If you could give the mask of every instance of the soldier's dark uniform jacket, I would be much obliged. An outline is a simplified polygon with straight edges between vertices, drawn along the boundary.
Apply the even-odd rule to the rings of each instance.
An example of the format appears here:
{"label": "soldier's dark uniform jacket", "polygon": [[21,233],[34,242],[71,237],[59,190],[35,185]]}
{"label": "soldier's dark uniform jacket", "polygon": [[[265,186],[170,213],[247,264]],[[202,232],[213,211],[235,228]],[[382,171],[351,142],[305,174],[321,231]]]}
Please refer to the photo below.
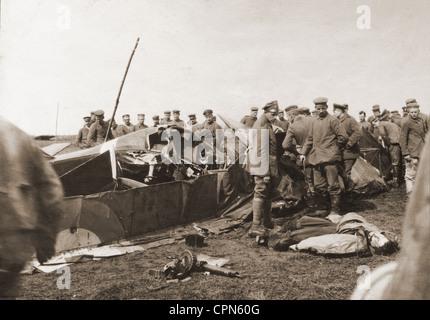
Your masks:
{"label": "soldier's dark uniform jacket", "polygon": [[303,147],[306,141],[309,131],[311,127],[311,123],[316,119],[312,117],[297,116],[292,124],[288,128],[286,135],[283,141],[282,146],[286,150],[296,154],[298,153],[296,147],[294,144],[294,138],[297,144],[297,145]]}
{"label": "soldier's dark uniform jacket", "polygon": [[203,123],[196,127],[198,128],[195,129],[199,130],[206,129],[210,131],[214,138],[216,135],[216,130],[218,129],[222,129],[222,127],[215,121],[214,121],[211,123],[207,122],[209,121],[204,121]]}
{"label": "soldier's dark uniform jacket", "polygon": [[365,120],[363,121],[358,122],[358,123],[362,129],[364,129],[370,132],[372,132],[372,124],[369,122]]}
{"label": "soldier's dark uniform jacket", "polygon": [[132,124],[129,125],[131,126],[128,126],[124,124],[119,124],[117,130],[121,135],[125,135],[130,133],[133,132],[134,132],[134,125]]}
{"label": "soldier's dark uniform jacket", "polygon": [[385,144],[399,144],[400,140],[400,128],[396,125],[387,119],[385,120],[381,120],[378,127],[380,135],[381,135],[384,140]]}
{"label": "soldier's dark uniform jacket", "polygon": [[137,124],[135,125],[134,126],[134,131],[136,131],[148,128],[148,126],[144,124],[143,125],[141,124]]}
{"label": "soldier's dark uniform jacket", "polygon": [[400,114],[394,113],[392,115],[391,122],[392,122],[398,126],[399,126],[400,129],[402,121],[402,116],[401,118]]}
{"label": "soldier's dark uniform jacket", "polygon": [[360,153],[360,148],[358,142],[362,136],[360,127],[357,122],[354,118],[347,114],[339,119],[349,138],[345,148],[342,152],[344,160],[355,159],[359,157]]}
{"label": "soldier's dark uniform jacket", "polygon": [[289,125],[289,121],[287,120],[282,120],[276,119],[273,124],[279,127],[285,132],[288,130]]}
{"label": "soldier's dark uniform jacket", "polygon": [[257,119],[257,117],[252,117],[249,115],[247,115],[243,117],[240,121],[242,123],[251,128],[252,128]]}
{"label": "soldier's dark uniform jacket", "polygon": [[173,120],[170,123],[169,121],[169,125],[183,127],[185,127],[185,124],[183,120],[177,120],[179,121]]}
{"label": "soldier's dark uniform jacket", "polygon": [[425,123],[423,119],[419,117],[417,119],[413,119],[408,115],[402,123],[401,131],[400,136],[400,142],[402,153],[404,156],[408,155],[413,158],[419,158],[421,151],[424,146],[425,138],[427,132]]}
{"label": "soldier's dark uniform jacket", "polygon": [[114,137],[111,131],[107,132],[108,127],[109,125],[109,121],[103,121],[102,123],[96,122],[92,124],[89,130],[87,141],[88,146],[92,147],[92,146],[100,144],[105,142],[104,141],[107,133],[108,135],[108,140],[110,140],[114,139]]}
{"label": "soldier's dark uniform jacket", "polygon": [[[267,172],[259,174],[259,176],[265,176],[269,175],[275,177],[279,175],[278,167],[277,154],[277,148],[276,137],[272,126],[265,114],[262,114],[253,125],[252,129],[257,129],[257,138],[258,138],[256,146],[257,150],[257,155],[262,155],[262,150],[263,146],[260,139],[261,135],[259,131],[262,129],[267,129],[269,133],[269,154],[268,158],[269,162],[269,168]],[[251,165],[259,162],[259,160],[254,159],[250,159],[247,164],[247,170],[252,173],[250,166]],[[250,157],[251,155],[254,153],[250,153]]]}
{"label": "soldier's dark uniform jacket", "polygon": [[77,138],[77,143],[84,143],[84,145],[87,141],[87,139],[89,131],[89,126],[88,128],[85,124],[84,127],[79,130]]}
{"label": "soldier's dark uniform jacket", "polygon": [[300,154],[306,155],[308,154],[309,163],[312,165],[316,165],[326,163],[331,163],[340,162],[342,159],[342,155],[340,149],[348,142],[348,137],[345,130],[341,125],[339,120],[331,115],[327,114],[324,118],[319,117],[314,119],[311,126],[306,142]]}

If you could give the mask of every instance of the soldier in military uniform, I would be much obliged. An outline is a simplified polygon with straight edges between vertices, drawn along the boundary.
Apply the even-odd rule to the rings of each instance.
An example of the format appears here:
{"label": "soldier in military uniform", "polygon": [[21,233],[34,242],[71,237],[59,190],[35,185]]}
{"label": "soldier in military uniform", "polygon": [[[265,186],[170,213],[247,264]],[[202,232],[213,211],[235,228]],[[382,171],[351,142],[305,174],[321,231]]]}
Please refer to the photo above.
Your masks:
{"label": "soldier in military uniform", "polygon": [[86,116],[84,117],[83,118],[85,123],[83,127],[79,130],[77,138],[76,145],[80,147],[80,148],[84,148],[87,144],[87,139],[89,131],[89,129],[91,125],[91,118],[90,116]]}
{"label": "soldier in military uniform", "polygon": [[[261,137],[260,130],[267,130],[269,134],[269,141],[265,142],[257,139],[255,146],[257,149],[255,155],[263,154],[262,148],[268,148],[267,158],[263,159],[253,159],[254,152],[249,153],[248,161],[246,168],[253,177],[255,182],[253,204],[253,222],[248,234],[253,237],[258,236],[263,236],[267,231],[266,229],[273,228],[273,223],[271,217],[271,202],[272,194],[275,188],[275,179],[279,176],[278,165],[277,146],[276,137],[272,125],[276,118],[279,112],[278,101],[272,101],[263,107],[264,112],[253,125],[253,129],[257,129],[257,137]],[[257,168],[253,167],[257,163],[261,164]]]}
{"label": "soldier in military uniform", "polygon": [[164,119],[163,117],[160,121],[160,125],[166,125],[170,124],[171,120],[171,111],[167,110],[164,113]]}
{"label": "soldier in military uniform", "polygon": [[291,123],[286,119],[284,117],[284,111],[280,109],[278,115],[273,124],[279,127],[285,132],[287,131],[289,123]]}
{"label": "soldier in military uniform", "polygon": [[153,123],[152,127],[158,127],[160,124],[160,120],[159,115],[155,115],[152,117]]}
{"label": "soldier in military uniform", "polygon": [[368,132],[372,132],[373,129],[372,128],[371,129],[372,125],[369,121],[366,121],[366,112],[364,111],[360,111],[359,114],[359,120],[358,124],[359,124],[361,128],[367,130]]}
{"label": "soldier in military uniform", "polygon": [[[312,122],[305,144],[301,151],[300,160],[305,161],[307,156],[310,164],[314,166],[314,181],[317,205],[320,210],[315,211],[317,215],[324,216],[328,214],[327,218],[331,221],[336,223],[340,221],[340,214],[341,188],[339,182],[339,166],[341,165],[342,157],[341,149],[343,149],[348,141],[348,135],[338,119],[327,112],[327,98],[322,97],[314,99],[315,108],[319,111],[319,117]],[[327,199],[331,207],[330,211],[325,207]]]}
{"label": "soldier in military uniform", "polygon": [[334,112],[334,116],[340,120],[341,125],[347,133],[348,137],[348,141],[344,149],[341,149],[342,153],[342,167],[343,171],[341,175],[343,178],[345,185],[345,190],[349,198],[354,188],[354,183],[351,177],[351,172],[354,165],[357,159],[360,155],[359,140],[361,139],[362,133],[361,128],[355,119],[347,113],[345,104],[339,104],[333,103]]}
{"label": "soldier in military uniform", "polygon": [[199,130],[205,129],[209,130],[214,138],[216,137],[216,130],[218,129],[222,129],[222,128],[215,120],[214,122],[213,110],[209,109],[205,109],[207,110],[204,110],[203,115],[205,116],[206,120],[196,128]]}
{"label": "soldier in military uniform", "polygon": [[121,130],[123,134],[127,134],[133,132],[134,128],[134,126],[130,121],[130,115],[128,114],[124,114],[122,117],[122,119],[124,123],[120,125],[119,124]]}
{"label": "soldier in military uniform", "polygon": [[173,116],[173,120],[171,121],[171,125],[173,125],[181,127],[185,127],[185,125],[184,121],[180,119],[180,110],[173,110],[172,112]]}
{"label": "soldier in military uniform", "polygon": [[96,116],[94,112],[95,111],[91,111],[90,114],[90,119],[91,117],[90,122],[90,126],[94,123],[96,122]]}
{"label": "soldier in military uniform", "polygon": [[114,138],[117,138],[124,135],[124,134],[121,129],[121,127],[117,124],[115,120],[112,120],[111,127],[111,131]]}
{"label": "soldier in military uniform", "polygon": [[258,108],[256,107],[252,107],[251,110],[251,114],[249,115],[244,116],[240,121],[242,123],[246,125],[247,127],[252,128],[252,127],[257,119],[258,112]]}
{"label": "soldier in military uniform", "polygon": [[427,127],[423,119],[419,117],[419,105],[416,103],[411,103],[409,107],[407,119],[402,122],[402,125],[400,135],[400,141],[401,149],[405,162],[405,175],[406,191],[407,195],[411,194],[413,189],[415,178],[421,155],[422,150],[425,144],[425,138],[428,131]]}
{"label": "soldier in military uniform", "polygon": [[[427,133],[430,128],[430,119],[428,115],[423,113],[420,111],[419,110],[418,116],[423,120],[426,127],[426,131]],[[409,109],[410,106],[413,105],[416,107],[417,104],[419,109],[419,107],[420,107],[415,98],[411,98],[406,100],[406,107]]]}
{"label": "soldier in military uniform", "polygon": [[192,126],[197,124],[196,115],[193,113],[188,115],[189,119],[189,121],[187,122],[187,126],[190,130],[192,127]]}
{"label": "soldier in military uniform", "polygon": [[391,121],[400,127],[401,127],[402,119],[402,117],[397,110],[394,110],[390,112],[391,114]]}
{"label": "soldier in military uniform", "polygon": [[105,139],[106,139],[106,135],[109,136],[107,140],[111,140],[115,138],[114,137],[111,130],[110,129],[108,133],[109,122],[108,121],[104,121],[104,111],[102,110],[96,110],[98,111],[94,111],[94,113],[96,117],[96,121],[90,126],[87,141],[87,147],[92,147],[99,144],[104,143]]}
{"label": "soldier in military uniform", "polygon": [[395,124],[390,121],[389,116],[389,110],[384,110],[378,119],[375,120],[375,127],[377,127],[387,149],[390,155],[391,163],[391,169],[393,174],[392,187],[399,188],[399,183],[401,159],[400,136],[400,128]]}
{"label": "soldier in military uniform", "polygon": [[381,113],[380,109],[380,105],[376,104],[377,105],[373,105],[372,108],[373,115],[376,119],[377,118],[379,117]]}
{"label": "soldier in military uniform", "polygon": [[[196,148],[195,153],[202,155],[203,158],[199,156],[194,156],[198,159],[208,158],[208,169],[215,169],[216,149],[216,130],[223,128],[214,120],[213,111],[210,109],[205,109],[203,113],[206,119],[202,124],[195,126],[194,131],[194,141],[196,141],[196,137],[201,137],[202,144]],[[205,139],[209,133],[212,135],[212,143]],[[203,146],[206,145],[205,150],[203,153]],[[200,160],[196,162],[201,162]]]}
{"label": "soldier in military uniform", "polygon": [[298,114],[306,117],[312,116],[311,115],[309,108],[305,107],[301,107],[296,110],[298,110]]}
{"label": "soldier in military uniform", "polygon": [[297,105],[291,105],[285,108],[285,112],[287,116],[288,123],[291,124],[292,122],[292,121],[289,115],[289,112],[293,110],[297,110],[299,109]]}
{"label": "soldier in military uniform", "polygon": [[148,128],[148,126],[144,124],[145,118],[145,114],[138,114],[138,122],[135,126],[134,124],[134,131],[136,131]]}
{"label": "soldier in military uniform", "polygon": [[373,125],[373,124],[379,117],[381,113],[380,109],[380,105],[376,104],[377,105],[372,106],[373,117],[371,120],[369,117],[368,121],[371,123],[372,123],[372,135],[379,143],[385,147],[384,142],[379,132],[379,129]]}
{"label": "soldier in military uniform", "polygon": [[115,137],[123,136],[130,133],[134,131],[134,127],[132,123],[130,122],[130,118],[129,114],[124,114],[122,117],[124,124],[121,124],[117,125],[116,122],[112,122],[112,127],[113,133]]}
{"label": "soldier in military uniform", "polygon": [[[308,116],[300,115],[298,109],[294,109],[289,112],[291,116],[292,120],[292,124],[288,128],[286,135],[282,143],[282,147],[287,151],[292,153],[297,156],[300,155],[300,152],[306,141],[311,125],[311,123],[315,120],[314,117]],[[308,156],[304,161],[300,161],[300,158],[297,158],[297,165],[302,168],[306,180],[307,194],[306,199],[308,204],[311,208],[315,207],[316,202],[315,199],[315,190],[313,178],[313,166],[309,163]]]}

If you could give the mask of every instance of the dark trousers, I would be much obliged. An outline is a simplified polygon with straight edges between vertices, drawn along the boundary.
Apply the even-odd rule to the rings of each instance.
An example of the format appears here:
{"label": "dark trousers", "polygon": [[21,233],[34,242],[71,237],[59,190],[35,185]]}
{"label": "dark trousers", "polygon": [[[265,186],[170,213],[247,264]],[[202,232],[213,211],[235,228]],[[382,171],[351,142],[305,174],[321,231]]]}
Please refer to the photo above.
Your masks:
{"label": "dark trousers", "polygon": [[392,166],[399,166],[401,161],[401,149],[399,144],[390,144],[388,147],[388,151],[390,155],[391,161]]}
{"label": "dark trousers", "polygon": [[263,177],[258,176],[254,176],[255,187],[254,188],[254,198],[257,198],[265,200],[270,200],[272,196],[272,193],[274,188],[274,184],[273,177],[271,179],[270,183],[265,183],[263,179]]}
{"label": "dark trousers", "polygon": [[344,169],[347,176],[348,177],[350,178],[351,176],[352,167],[353,167],[357,159],[348,159],[344,160]]}
{"label": "dark trousers", "polygon": [[342,177],[344,183],[345,189],[345,191],[349,193],[350,192],[354,189],[355,185],[352,179],[351,174],[352,169],[356,161],[356,159],[347,159],[343,161],[343,164],[342,171],[340,174]]}
{"label": "dark trousers", "polygon": [[328,193],[332,196],[341,195],[341,188],[339,182],[339,172],[337,163],[325,163],[317,165],[313,168],[315,193],[319,196],[322,196]]}

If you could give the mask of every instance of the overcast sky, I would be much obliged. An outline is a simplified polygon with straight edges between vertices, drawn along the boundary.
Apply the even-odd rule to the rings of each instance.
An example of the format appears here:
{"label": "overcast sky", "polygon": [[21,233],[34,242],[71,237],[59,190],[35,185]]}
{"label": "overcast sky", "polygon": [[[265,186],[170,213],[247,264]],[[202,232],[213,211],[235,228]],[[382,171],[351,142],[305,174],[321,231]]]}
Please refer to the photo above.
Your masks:
{"label": "overcast sky", "polygon": [[[216,113],[238,120],[254,106],[261,107],[270,101],[277,100],[282,108],[292,104],[313,108],[312,100],[319,96],[328,97],[330,108],[333,103],[348,103],[353,117],[362,109],[370,114],[372,105],[379,104],[383,108],[400,110],[407,98],[417,98],[424,113],[430,113],[430,1],[419,0],[144,0],[1,0],[0,67],[0,115],[12,121],[32,135],[55,134],[58,104],[58,134],[76,134],[83,123],[82,117],[97,109],[103,109],[109,118],[112,114],[123,76],[136,39],[140,38],[121,96],[116,118],[120,123],[122,114],[129,113],[134,123],[138,113],[145,113],[149,124],[153,114],[162,115],[164,110],[181,109],[184,121],[191,112],[197,113],[198,120],[203,121],[203,110],[210,107]],[[370,7],[370,29],[358,29],[357,20],[363,13],[356,13],[360,4]]]}

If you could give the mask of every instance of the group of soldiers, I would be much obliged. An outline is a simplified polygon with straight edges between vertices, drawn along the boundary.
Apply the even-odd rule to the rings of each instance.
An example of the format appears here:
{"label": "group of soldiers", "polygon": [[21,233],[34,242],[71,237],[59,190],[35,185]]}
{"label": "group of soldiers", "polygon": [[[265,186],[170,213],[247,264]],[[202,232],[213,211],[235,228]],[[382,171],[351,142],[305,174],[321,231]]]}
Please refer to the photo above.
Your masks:
{"label": "group of soldiers", "polygon": [[[373,115],[366,119],[366,111],[360,111],[358,122],[348,112],[348,104],[333,103],[333,114],[328,113],[328,98],[321,97],[313,100],[314,106],[312,113],[309,108],[290,105],[283,110],[279,108],[278,101],[272,101],[262,108],[263,114],[258,116],[259,108],[253,107],[250,114],[243,117],[240,121],[245,127],[269,130],[269,170],[263,175],[259,174],[253,175],[255,184],[254,201],[254,214],[255,224],[271,228],[270,211],[270,203],[271,193],[276,181],[279,177],[277,166],[279,160],[275,135],[276,131],[286,132],[282,145],[285,154],[298,164],[303,170],[308,191],[306,197],[311,208],[315,208],[315,215],[326,216],[333,221],[339,219],[341,198],[350,202],[354,184],[350,175],[357,158],[361,155],[359,142],[365,129],[389,152],[391,160],[392,186],[398,188],[403,175],[406,185],[406,193],[411,194],[420,156],[430,124],[428,116],[420,112],[420,106],[415,99],[407,99],[401,116],[397,111],[381,110],[380,105],[374,105],[372,109]],[[113,120],[109,131],[109,121],[104,121],[104,111],[98,110],[91,113],[91,116],[84,117],[85,125],[79,132],[77,142],[82,148],[89,147],[120,136],[149,127],[145,123],[145,114],[137,114],[138,123],[134,125],[130,122],[130,114],[122,115],[123,124],[118,124]],[[222,130],[210,108],[203,112],[205,122],[198,124],[195,114],[190,114],[187,123],[180,119],[180,110],[164,111],[164,119],[154,114],[152,127],[157,127],[161,125],[178,126],[193,129],[208,129],[215,138],[217,128]]]}
{"label": "group of soldiers", "polygon": [[77,136],[76,143],[80,148],[89,148],[104,142],[133,132],[151,127],[156,127],[165,125],[172,126],[177,126],[190,129],[197,125],[201,129],[208,129],[215,136],[216,129],[223,128],[218,124],[212,110],[208,109],[204,110],[203,115],[205,119],[204,123],[198,124],[196,114],[188,114],[189,120],[186,122],[180,118],[180,110],[166,110],[162,119],[158,114],[152,117],[153,122],[152,125],[145,124],[145,114],[141,113],[137,115],[137,124],[131,123],[129,114],[122,115],[123,124],[118,124],[113,120],[109,131],[109,124],[110,120],[105,121],[104,110],[99,110],[93,111],[90,116],[83,117],[84,121],[84,126],[80,128]]}
{"label": "group of soldiers", "polygon": [[393,175],[393,186],[398,188],[399,182],[403,176],[405,181],[407,194],[410,195],[412,190],[421,152],[424,145],[425,137],[430,127],[430,121],[429,116],[420,111],[420,106],[414,98],[405,100],[405,106],[401,108],[403,112],[402,116],[396,109],[390,112],[386,109],[382,110],[379,105],[374,105],[372,108],[373,115],[366,120],[366,115],[364,111],[359,112],[360,119],[359,124],[366,130],[388,151],[391,161],[391,171]]}
{"label": "group of soldiers", "polygon": [[[391,182],[393,187],[399,187],[400,173],[399,167],[404,161],[405,167],[404,176],[406,184],[406,191],[409,196],[412,191],[421,153],[430,124],[428,116],[420,112],[420,107],[415,98],[406,100],[402,116],[396,111],[381,110],[380,105],[374,105],[372,109],[373,115],[366,120],[366,113],[361,111],[358,123],[348,112],[348,105],[333,103],[333,115],[328,113],[328,98],[320,97],[313,100],[315,108],[312,112],[307,108],[300,108],[296,105],[291,105],[284,109],[280,109],[277,101],[272,101],[262,108],[264,113],[258,118],[258,108],[251,108],[251,114],[241,119],[242,123],[250,128],[259,130],[264,129],[269,130],[269,168],[265,174],[253,175],[255,185],[253,207],[253,223],[249,232],[249,236],[258,236],[274,226],[271,220],[271,198],[279,176],[278,171],[279,153],[277,153],[275,132],[280,128],[286,132],[282,145],[284,152],[303,169],[307,186],[307,199],[316,216],[324,217],[335,223],[341,220],[340,200],[350,201],[354,184],[351,177],[351,170],[360,154],[359,142],[365,129],[390,153],[393,178]],[[284,112],[288,118],[284,118]]]}

